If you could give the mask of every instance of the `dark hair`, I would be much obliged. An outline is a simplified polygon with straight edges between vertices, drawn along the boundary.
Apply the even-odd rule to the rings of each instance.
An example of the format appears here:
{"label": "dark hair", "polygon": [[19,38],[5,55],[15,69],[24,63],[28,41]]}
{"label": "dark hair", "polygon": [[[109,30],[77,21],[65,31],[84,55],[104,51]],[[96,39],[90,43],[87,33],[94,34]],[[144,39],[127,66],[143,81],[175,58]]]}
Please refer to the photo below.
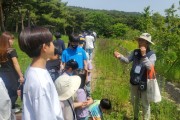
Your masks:
{"label": "dark hair", "polygon": [[72,42],[79,42],[80,41],[80,37],[79,36],[75,34],[71,34],[70,36],[69,34],[69,41]]}
{"label": "dark hair", "polygon": [[53,35],[57,38],[55,39],[61,38],[61,33],[59,32],[57,32]]}
{"label": "dark hair", "polygon": [[72,59],[68,61],[65,65],[65,69],[73,68],[71,69],[74,70],[78,68],[78,63],[74,60]]}
{"label": "dark hair", "polygon": [[43,44],[50,45],[50,41],[51,42],[53,37],[51,33],[47,28],[41,27],[28,27],[21,31],[18,41],[20,49],[24,52],[30,57],[31,57],[31,58],[40,56],[41,50]]}
{"label": "dark hair", "polygon": [[110,108],[111,110],[111,103],[109,99],[101,99],[100,103],[100,107],[103,109],[109,110]]}

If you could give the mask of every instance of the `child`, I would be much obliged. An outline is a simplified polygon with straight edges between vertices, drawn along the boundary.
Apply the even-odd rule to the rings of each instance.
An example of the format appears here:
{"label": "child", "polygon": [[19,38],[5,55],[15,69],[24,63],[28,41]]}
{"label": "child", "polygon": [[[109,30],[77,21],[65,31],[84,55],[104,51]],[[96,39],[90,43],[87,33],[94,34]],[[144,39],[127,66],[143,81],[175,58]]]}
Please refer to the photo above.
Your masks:
{"label": "child", "polygon": [[91,76],[92,78],[91,73],[92,68],[93,70],[92,64],[92,60],[89,60],[89,55],[86,51],[87,59],[87,68],[88,68],[86,80],[85,89],[87,93],[87,97],[90,97],[91,95]]}
{"label": "child", "polygon": [[[86,118],[87,117],[89,113],[88,112],[88,105],[92,103],[92,101],[93,103],[92,98],[88,98],[87,100],[87,96],[85,90],[81,88],[78,88],[78,90],[76,90],[76,93],[74,92],[75,93],[74,98],[74,105],[73,109],[75,108],[76,115],[77,119],[78,120],[82,118]],[[75,70],[77,70],[78,66],[78,63],[74,60],[72,59],[68,61],[65,65],[65,70],[63,74],[63,75],[72,76]],[[68,101],[63,101],[65,105],[65,103]],[[82,82],[80,78],[80,82],[82,85],[81,81]],[[66,119],[69,120],[71,119]],[[66,116],[68,116],[67,114]]]}
{"label": "child", "polygon": [[79,87],[80,85],[81,80],[79,76],[71,76],[64,74],[57,78],[57,80],[55,82],[56,88],[58,92],[59,98],[59,99],[61,102],[62,111],[63,111],[64,120],[76,120],[76,116],[74,110],[73,99],[72,97]]}
{"label": "child", "polygon": [[19,42],[20,49],[24,52],[31,58],[32,58],[32,61],[29,67],[27,68],[25,76],[26,80],[24,84],[23,95],[23,107],[22,120],[64,120],[60,106],[59,100],[58,99],[58,95],[54,84],[52,80],[50,75],[46,69],[46,60],[54,55],[54,46],[52,42],[52,38],[53,38],[51,33],[48,29],[41,27],[32,27],[30,28],[25,28],[20,34],[18,42]]}
{"label": "child", "polygon": [[106,99],[102,99],[100,100],[94,100],[93,104],[89,106],[89,113],[90,115],[89,116],[90,120],[103,120],[103,112],[107,111],[105,110],[110,110],[111,108],[111,104],[110,100]]}
{"label": "child", "polygon": [[71,76],[72,76],[75,70],[77,70],[78,66],[78,63],[73,59],[69,60],[65,65],[65,67],[63,73],[64,74]]}
{"label": "child", "polygon": [[54,35],[56,39],[56,40],[53,41],[54,45],[57,50],[57,52],[59,55],[59,59],[61,60],[62,51],[65,50],[65,45],[63,40],[61,40],[61,33],[60,32],[56,32]]}
{"label": "child", "polygon": [[4,32],[0,37],[0,76],[3,80],[6,87],[8,91],[9,97],[10,97],[13,111],[16,113],[20,111],[20,109],[15,108],[15,104],[18,97],[17,92],[19,84],[18,81],[18,79],[21,85],[24,81],[24,78],[19,65],[18,61],[17,57],[18,58],[16,50],[12,47],[14,42],[14,37],[11,33],[7,32]]}
{"label": "child", "polygon": [[59,56],[57,50],[56,48],[54,53],[55,55],[51,57],[50,57],[46,64],[46,67],[48,71],[49,72],[52,79],[54,81],[59,77],[61,73],[60,72],[60,66],[61,62],[59,58]]}

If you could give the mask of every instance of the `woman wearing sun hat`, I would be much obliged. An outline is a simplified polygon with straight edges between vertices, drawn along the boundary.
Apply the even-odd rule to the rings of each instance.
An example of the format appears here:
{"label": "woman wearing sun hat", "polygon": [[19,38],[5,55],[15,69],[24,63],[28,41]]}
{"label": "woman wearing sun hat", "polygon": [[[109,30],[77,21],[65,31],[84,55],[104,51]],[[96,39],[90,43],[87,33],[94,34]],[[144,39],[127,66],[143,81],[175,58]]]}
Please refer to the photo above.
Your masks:
{"label": "woman wearing sun hat", "polygon": [[116,51],[114,52],[114,56],[124,63],[129,63],[133,62],[130,74],[131,92],[131,101],[133,106],[134,112],[134,120],[138,120],[140,98],[142,100],[143,118],[143,120],[149,120],[150,118],[150,104],[147,98],[147,93],[146,89],[147,83],[147,70],[149,70],[155,65],[156,57],[155,53],[151,50],[150,51],[150,47],[151,43],[153,46],[154,44],[151,40],[151,35],[148,33],[142,33],[137,39],[138,45],[138,49],[136,49],[127,57],[125,57],[120,53]]}

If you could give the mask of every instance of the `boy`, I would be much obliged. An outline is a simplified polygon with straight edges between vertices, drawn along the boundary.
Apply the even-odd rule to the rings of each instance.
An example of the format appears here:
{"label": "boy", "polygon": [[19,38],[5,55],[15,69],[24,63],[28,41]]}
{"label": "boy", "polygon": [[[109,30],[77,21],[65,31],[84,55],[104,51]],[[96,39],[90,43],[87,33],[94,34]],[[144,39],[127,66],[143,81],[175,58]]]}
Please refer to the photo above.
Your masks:
{"label": "boy", "polygon": [[53,82],[61,75],[60,68],[61,61],[60,61],[58,53],[56,47],[55,49],[54,56],[50,57],[49,59],[46,63],[46,67],[48,71],[49,72],[51,77],[53,81]]}
{"label": "boy", "polygon": [[53,41],[54,45],[57,50],[59,55],[59,59],[61,59],[62,51],[65,50],[65,45],[63,40],[61,40],[61,33],[60,32],[56,32],[54,36],[55,36],[56,40]]}
{"label": "boy", "polygon": [[103,120],[103,112],[107,111],[105,110],[110,110],[111,108],[111,104],[110,100],[106,99],[102,99],[100,100],[94,100],[93,104],[89,106],[89,113],[90,115],[89,116],[90,120]]}
{"label": "boy", "polygon": [[54,84],[52,80],[50,75],[46,69],[46,63],[47,59],[54,55],[54,46],[52,42],[52,36],[51,32],[47,29],[42,27],[33,27],[31,28],[25,28],[20,34],[18,42],[21,50],[27,54],[31,59],[32,57],[32,61],[29,67],[27,68],[25,76],[26,79],[24,84],[23,95],[23,105],[22,120],[64,120],[63,116],[62,115],[62,111],[59,106],[60,106],[59,100],[58,99],[58,95]]}

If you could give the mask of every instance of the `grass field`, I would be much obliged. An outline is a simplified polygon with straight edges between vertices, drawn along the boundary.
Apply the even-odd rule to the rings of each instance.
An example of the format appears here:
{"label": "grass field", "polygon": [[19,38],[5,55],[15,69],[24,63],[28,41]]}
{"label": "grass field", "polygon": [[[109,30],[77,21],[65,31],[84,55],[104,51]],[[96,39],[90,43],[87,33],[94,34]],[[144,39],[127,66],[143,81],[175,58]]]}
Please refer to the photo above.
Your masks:
{"label": "grass field", "polygon": [[[105,115],[105,120],[132,120],[133,116],[132,107],[129,100],[130,100],[129,85],[129,70],[131,66],[129,63],[129,65],[121,64],[118,60],[113,57],[113,54],[114,50],[118,50],[120,52],[124,54],[128,54],[129,53],[125,51],[130,51],[134,49],[137,45],[133,43],[125,41],[115,40],[102,39],[98,39],[96,43],[96,53],[93,61],[95,65],[96,69],[96,75],[97,77],[96,82],[96,86],[92,95],[94,99],[108,98],[112,101],[113,109],[106,114]],[[163,99],[161,103],[151,105],[152,107],[151,111],[152,115],[152,120],[180,120],[180,115],[179,117],[180,112],[178,109],[177,111],[177,106],[172,102],[171,102],[163,97]],[[17,39],[15,40],[14,46],[16,49],[19,57],[18,58],[21,68],[23,72],[24,73],[29,64],[30,64],[31,60],[27,55],[20,50],[18,46]],[[64,39],[67,43],[67,37],[63,35],[62,39]],[[18,104],[21,104],[20,99],[18,99]],[[165,96],[162,88],[162,95]]]}
{"label": "grass field", "polygon": [[[133,116],[132,107],[130,103],[129,78],[129,72],[131,65],[132,64],[123,64],[113,57],[113,51],[116,50],[124,54],[128,54],[126,50],[130,51],[137,47],[136,46],[135,44],[130,42],[118,40],[99,39],[96,44],[96,49],[94,58],[94,62],[96,69],[96,77],[97,75],[96,83],[96,87],[92,95],[94,99],[108,98],[112,101],[113,109],[106,114],[105,116],[105,120],[133,120]],[[151,106],[151,120],[180,120],[180,115],[179,117],[180,112],[177,108],[176,104],[166,99],[164,99],[168,97],[164,92],[163,88],[161,92],[163,96],[163,98],[161,102],[156,104],[152,103]],[[139,113],[142,114],[142,112]],[[123,46],[124,48],[121,47]]]}

